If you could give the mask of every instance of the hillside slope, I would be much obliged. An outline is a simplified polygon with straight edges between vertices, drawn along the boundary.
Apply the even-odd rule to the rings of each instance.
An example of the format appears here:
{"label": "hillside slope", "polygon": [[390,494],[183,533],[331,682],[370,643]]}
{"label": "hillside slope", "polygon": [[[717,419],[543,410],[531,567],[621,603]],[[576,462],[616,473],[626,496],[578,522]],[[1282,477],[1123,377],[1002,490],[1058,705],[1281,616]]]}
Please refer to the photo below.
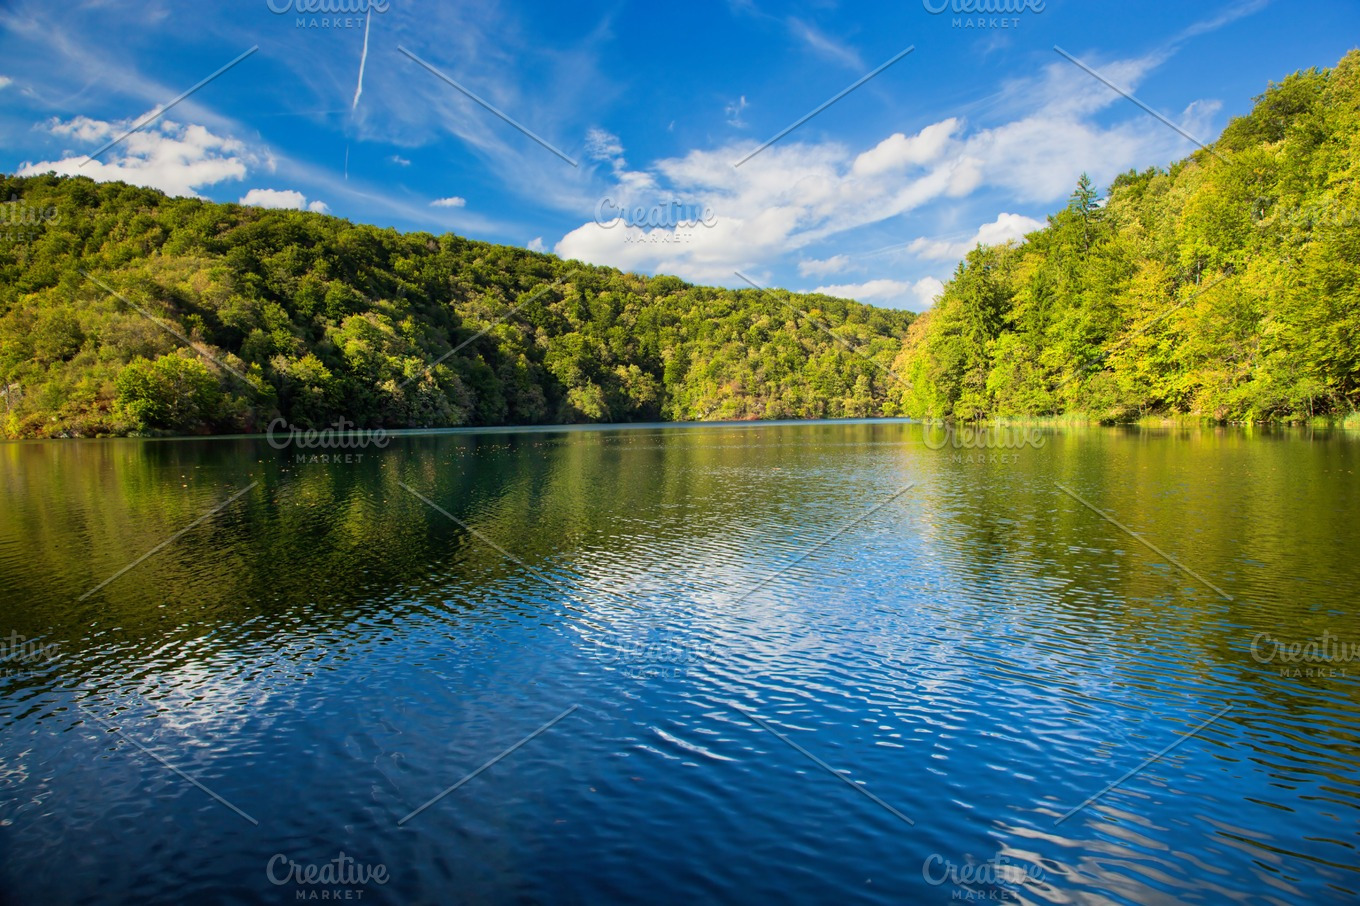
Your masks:
{"label": "hillside slope", "polygon": [[908,383],[891,391],[904,414],[927,417],[1042,416],[1077,412],[1113,422],[1151,414],[1188,414],[1223,420],[1268,420],[1342,414],[1360,409],[1360,54],[1352,51],[1333,70],[1299,72],[1268,88],[1249,115],[1232,121],[1215,144],[1168,168],[1128,173],[1116,179],[1103,203],[1086,183],[1078,187],[1069,206],[1018,245],[976,249],[968,255],[932,310],[915,323],[894,368]]}
{"label": "hillside slope", "polygon": [[0,247],[0,392],[4,399],[3,432],[8,437],[260,431],[279,416],[300,427],[329,425],[342,417],[363,428],[691,419],[868,416],[882,414],[889,379],[884,373],[914,315],[820,296],[697,287],[671,277],[649,278],[451,235],[403,234],[313,213],[261,209],[178,198],[123,184],[50,176],[0,179],[0,194],[9,200]]}

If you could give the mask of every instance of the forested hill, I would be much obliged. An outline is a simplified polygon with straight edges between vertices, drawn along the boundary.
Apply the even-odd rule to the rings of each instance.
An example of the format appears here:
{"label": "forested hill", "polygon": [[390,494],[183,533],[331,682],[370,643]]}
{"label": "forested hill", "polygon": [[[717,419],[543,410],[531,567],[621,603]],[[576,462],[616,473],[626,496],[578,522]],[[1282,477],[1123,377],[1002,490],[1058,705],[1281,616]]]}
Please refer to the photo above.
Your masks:
{"label": "forested hill", "polygon": [[324,427],[342,418],[360,427],[423,427],[607,421],[868,416],[882,414],[889,381],[886,368],[898,351],[914,315],[821,296],[692,286],[676,278],[640,276],[446,234],[398,233],[319,214],[209,203],[122,184],[51,176],[0,179],[6,213],[0,231],[0,372],[6,437],[262,431],[278,416],[300,427]]}
{"label": "forested hill", "polygon": [[1233,120],[1215,144],[1170,167],[1120,175],[1104,199],[1084,178],[1068,206],[1022,243],[970,251],[932,310],[922,317],[821,296],[698,287],[672,277],[645,277],[448,234],[400,233],[319,214],[217,204],[77,177],[0,178],[0,389],[5,437],[260,431],[278,416],[299,427],[323,427],[343,418],[362,428],[610,421],[901,415],[964,418],[1080,414],[1111,421],[1175,414],[1247,420],[1343,415],[1360,409],[1360,54],[1352,51],[1333,70],[1299,72],[1268,88],[1249,115]]}
{"label": "forested hill", "polygon": [[1340,415],[1360,409],[1360,79],[1360,52],[1352,51],[1331,71],[1304,70],[1268,87],[1249,115],[1233,120],[1215,144],[1170,167],[1119,176],[1103,202],[1089,184],[1079,185],[1069,206],[1018,245],[977,249],[968,255],[932,310],[915,323],[894,370],[910,383],[892,391],[906,415],[966,417],[1079,413],[1114,422],[1149,414],[1193,414],[1219,419],[1255,420]]}

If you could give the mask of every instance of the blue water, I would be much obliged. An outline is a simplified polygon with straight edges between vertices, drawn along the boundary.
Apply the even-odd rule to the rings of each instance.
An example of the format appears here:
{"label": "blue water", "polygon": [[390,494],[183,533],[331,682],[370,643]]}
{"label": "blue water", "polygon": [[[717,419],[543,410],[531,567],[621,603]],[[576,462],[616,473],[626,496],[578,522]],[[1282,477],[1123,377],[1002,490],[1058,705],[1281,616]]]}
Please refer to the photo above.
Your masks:
{"label": "blue water", "polygon": [[[1085,428],[985,438],[982,450],[957,446],[917,424],[874,422],[407,435],[349,462],[308,463],[253,438],[0,445],[0,635],[0,877],[7,902],[320,902],[501,902],[1353,902],[1360,898],[1360,655],[1306,658],[1307,639],[1360,644],[1359,443],[1343,433]],[[347,884],[297,882],[344,853]]]}

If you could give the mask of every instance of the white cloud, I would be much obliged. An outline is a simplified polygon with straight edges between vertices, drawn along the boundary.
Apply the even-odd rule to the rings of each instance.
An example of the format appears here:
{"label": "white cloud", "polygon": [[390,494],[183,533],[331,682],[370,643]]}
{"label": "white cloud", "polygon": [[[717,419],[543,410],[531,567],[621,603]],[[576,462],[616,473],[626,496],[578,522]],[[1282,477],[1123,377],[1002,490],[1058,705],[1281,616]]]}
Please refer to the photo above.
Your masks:
{"label": "white cloud", "polygon": [[916,281],[878,279],[856,284],[841,284],[818,287],[811,292],[864,302],[891,303],[908,303],[904,306],[920,311],[928,308],[943,289],[943,282],[933,277],[926,277]]}
{"label": "white cloud", "polygon": [[239,200],[240,204],[273,209],[294,209],[301,210],[305,208],[307,202],[302,192],[291,190],[257,189],[251,189]]}
{"label": "white cloud", "polygon": [[12,78],[5,76],[0,76],[0,89],[3,89],[9,86],[13,82]]}
{"label": "white cloud", "polygon": [[[198,189],[246,177],[248,165],[260,164],[263,160],[238,140],[216,135],[203,126],[179,124],[162,119],[126,137],[93,160],[73,151],[64,152],[67,156],[59,160],[22,163],[17,175],[34,175],[51,171],[64,175],[83,175],[100,182],[119,180],[158,189],[172,195],[198,197]],[[70,121],[50,120],[43,125],[51,134],[90,144],[119,134],[134,122],[114,123],[77,117]]]}
{"label": "white cloud", "polygon": [[925,277],[912,284],[911,291],[916,299],[915,311],[923,311],[932,306],[944,289],[943,282],[933,277]]}
{"label": "white cloud", "polygon": [[412,164],[410,160],[394,154],[387,158],[389,162],[402,167],[408,167]]}
{"label": "white cloud", "polygon": [[996,245],[1023,238],[1027,234],[1046,226],[1043,222],[1019,214],[1001,213],[994,222],[981,225],[973,240],[973,244]]}
{"label": "white cloud", "polygon": [[[925,126],[914,133],[897,132],[863,148],[850,148],[841,143],[786,140],[764,149],[738,167],[732,165],[758,146],[750,139],[657,161],[644,169],[629,170],[622,164],[621,147],[598,140],[590,144],[614,154],[616,186],[606,196],[619,207],[679,204],[712,209],[717,221],[707,226],[665,226],[649,232],[587,221],[566,233],[553,249],[561,256],[631,270],[672,273],[694,281],[733,283],[733,271],[769,267],[852,230],[881,223],[987,189],[1020,202],[1049,206],[1065,201],[1081,172],[1088,172],[1097,185],[1107,185],[1119,172],[1175,159],[1194,147],[1186,139],[1132,108],[1111,122],[1098,115],[1127,101],[1094,78],[1073,78],[1073,64],[1061,60],[1028,78],[1007,81],[992,108],[974,108],[990,121],[983,127],[953,116]],[[925,260],[957,259],[977,242],[996,243],[1018,238],[1043,224],[1018,214],[1004,213],[969,237],[917,240],[911,250]],[[1134,87],[1162,58],[1154,56],[1099,64],[1102,72],[1121,85]],[[1177,119],[1182,129],[1207,133],[1216,103],[1192,103]],[[838,272],[814,263],[799,264],[801,275],[818,277]],[[920,284],[917,301],[926,300],[934,284]]]}
{"label": "white cloud", "polygon": [[807,276],[822,277],[830,274],[842,272],[850,266],[850,260],[848,256],[843,254],[833,256],[825,260],[811,259],[804,259],[799,261],[797,269],[800,276]]}
{"label": "white cloud", "polygon": [[93,144],[113,137],[114,125],[109,122],[96,120],[83,116],[77,116],[68,122],[64,122],[54,116],[42,125],[54,135],[72,138],[81,143]]}
{"label": "white cloud", "polygon": [[896,133],[881,142],[872,149],[861,154],[855,160],[851,170],[856,176],[867,177],[905,168],[910,165],[921,166],[936,160],[945,152],[953,135],[963,123],[957,118],[950,118],[926,127],[917,134],[909,138],[901,133]]}
{"label": "white cloud", "polygon": [[329,206],[319,200],[308,203],[303,193],[293,190],[258,189],[250,189],[239,201],[240,204],[270,209],[286,209],[305,210],[324,214],[329,212]]}
{"label": "white cloud", "polygon": [[1043,227],[1044,223],[1019,214],[1001,213],[995,221],[983,225],[967,240],[955,242],[939,239],[916,238],[907,246],[907,250],[921,258],[929,260],[960,260],[969,251],[978,245],[996,245],[1023,238],[1027,234]]}
{"label": "white cloud", "polygon": [[812,292],[836,297],[860,300],[889,300],[899,298],[910,291],[912,284],[908,281],[885,279],[877,279],[857,284],[839,284],[816,287]]}
{"label": "white cloud", "polygon": [[540,252],[546,252],[546,247],[542,237],[534,237],[527,245],[527,249],[531,251]]}
{"label": "white cloud", "polygon": [[440,198],[430,202],[430,206],[434,207],[449,208],[461,208],[466,206],[466,199],[458,196],[448,196],[450,197]]}
{"label": "white cloud", "polygon": [[[849,229],[878,222],[915,209],[955,190],[959,162],[946,157],[907,173],[885,170],[867,175],[854,174],[855,157],[841,144],[776,144],[765,149],[739,169],[732,165],[755,145],[744,143],[715,150],[696,150],[682,157],[659,161],[647,171],[623,171],[608,199],[620,208],[649,207],[677,202],[692,209],[710,209],[714,216],[708,224],[668,225],[649,232],[588,222],[569,232],[554,248],[558,255],[625,269],[672,273],[697,281],[731,281],[734,271],[771,262],[790,252]],[[936,141],[937,129],[917,144]]]}

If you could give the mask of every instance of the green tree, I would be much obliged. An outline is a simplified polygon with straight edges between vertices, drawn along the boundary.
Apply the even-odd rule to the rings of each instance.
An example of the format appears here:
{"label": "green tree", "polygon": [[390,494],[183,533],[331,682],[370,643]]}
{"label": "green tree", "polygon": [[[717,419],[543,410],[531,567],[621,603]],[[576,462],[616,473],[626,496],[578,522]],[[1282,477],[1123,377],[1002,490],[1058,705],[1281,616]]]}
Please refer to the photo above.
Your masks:
{"label": "green tree", "polygon": [[115,382],[116,391],[115,408],[136,430],[164,430],[180,432],[193,432],[210,424],[222,401],[223,396],[216,377],[200,359],[187,352],[180,354],[169,354],[152,361],[140,358],[130,363],[120,371]]}

